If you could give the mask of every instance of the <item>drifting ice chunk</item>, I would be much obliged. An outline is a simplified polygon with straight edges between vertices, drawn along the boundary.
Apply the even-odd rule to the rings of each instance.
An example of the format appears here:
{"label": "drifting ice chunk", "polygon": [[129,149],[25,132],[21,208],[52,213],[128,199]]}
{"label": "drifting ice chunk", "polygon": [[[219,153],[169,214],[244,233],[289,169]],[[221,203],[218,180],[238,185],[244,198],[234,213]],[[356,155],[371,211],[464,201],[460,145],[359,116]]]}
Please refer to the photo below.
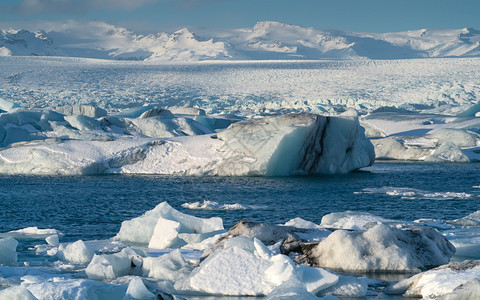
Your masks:
{"label": "drifting ice chunk", "polygon": [[217,202],[213,201],[205,200],[202,202],[194,202],[186,203],[182,204],[182,207],[194,210],[224,210],[228,211],[233,210],[246,210],[250,208],[250,206],[246,206],[241,204],[236,203],[234,204],[224,204],[222,205]]}
{"label": "drifting ice chunk", "polygon": [[223,221],[219,218],[202,219],[184,214],[174,209],[166,202],[162,202],[153,209],[147,212],[143,215],[134,219],[122,222],[120,230],[115,238],[121,241],[150,246],[159,249],[175,246],[180,246],[186,243],[178,234],[182,233],[197,234],[207,233],[216,231],[223,230]]}
{"label": "drifting ice chunk", "polygon": [[333,295],[341,297],[365,297],[367,293],[368,285],[366,278],[359,278],[348,276],[340,276],[339,281],[334,285],[322,291],[321,294],[326,295]]}
{"label": "drifting ice chunk", "polygon": [[137,277],[135,277],[130,281],[125,297],[123,298],[124,300],[143,299],[151,299],[151,300],[155,299],[155,295],[148,290],[145,286],[141,278]]}
{"label": "drifting ice chunk", "polygon": [[338,276],[321,269],[304,266],[297,266],[288,256],[274,254],[262,243],[255,238],[252,249],[252,239],[240,237],[229,241],[237,240],[237,245],[219,249],[205,259],[186,279],[176,283],[175,288],[179,290],[192,290],[211,294],[234,295],[249,295],[254,296],[267,295],[275,288],[287,282],[299,283],[299,289],[304,293],[316,293],[338,282]]}
{"label": "drifting ice chunk", "polygon": [[91,131],[100,129],[100,122],[92,118],[82,115],[74,115],[72,116],[66,116],[65,119],[71,126],[77,129],[82,131],[86,131],[91,130]]}
{"label": "drifting ice chunk", "polygon": [[451,221],[449,223],[462,226],[480,226],[480,210],[466,216],[462,218]]}
{"label": "drifting ice chunk", "polygon": [[204,116],[206,115],[205,110],[199,108],[184,106],[186,107],[175,106],[171,106],[173,107],[169,107],[169,109],[172,113],[177,114],[195,115]]}
{"label": "drifting ice chunk", "polygon": [[225,142],[220,151],[231,157],[219,167],[219,174],[226,175],[268,175],[277,176],[297,174],[323,174],[346,173],[359,168],[368,166],[372,164],[375,156],[373,146],[365,137],[363,128],[359,124],[356,117],[326,117],[308,114],[290,114],[250,120],[252,121],[234,123],[224,131],[218,134],[218,138]]}
{"label": "drifting ice chunk", "polygon": [[391,137],[387,137],[389,138],[377,139],[372,140],[372,142],[375,146],[375,154],[377,159],[396,160],[423,160],[431,154],[431,149],[423,149],[415,147],[408,147],[399,141]]}
{"label": "drifting ice chunk", "polygon": [[192,273],[186,280],[175,283],[175,288],[179,290],[192,290],[211,294],[234,295],[238,296],[245,295],[253,296],[260,295],[266,295],[271,289],[265,281],[265,271],[270,267],[270,263],[260,259],[250,252],[238,247],[232,247],[227,249],[215,252],[202,262],[200,266],[192,272]]}
{"label": "drifting ice chunk", "polygon": [[16,108],[20,108],[20,106],[12,102],[6,100],[2,98],[0,98],[0,113],[1,111],[5,111],[7,112],[11,110]]}
{"label": "drifting ice chunk", "polygon": [[180,250],[176,250],[158,257],[147,257],[143,259],[143,276],[157,279],[161,280],[165,280],[176,281],[184,278],[188,275],[191,270],[189,265],[183,258],[181,254]]}
{"label": "drifting ice chunk", "polygon": [[454,263],[436,268],[416,275],[410,278],[403,280],[387,289],[388,292],[394,294],[403,294],[407,297],[423,297],[423,299],[436,299],[443,296],[443,299],[476,299],[480,290],[480,261],[465,261],[458,263]]}
{"label": "drifting ice chunk", "polygon": [[59,107],[55,110],[65,115],[81,115],[86,116],[92,118],[97,118],[105,116],[108,113],[103,109],[95,106],[89,105],[67,105],[69,106],[65,106]]}
{"label": "drifting ice chunk", "polygon": [[459,147],[473,147],[477,146],[480,139],[480,135],[461,129],[446,128],[435,131],[426,137],[432,138],[437,140],[439,144],[443,144],[447,142],[453,142]]}
{"label": "drifting ice chunk", "polygon": [[[293,279],[283,283],[279,286],[272,290],[264,300],[288,300],[292,299],[305,300],[318,300],[320,299],[308,291],[300,281]],[[337,300],[336,296],[333,300]]]}
{"label": "drifting ice chunk", "polygon": [[0,236],[11,237],[21,240],[41,240],[45,239],[50,236],[55,235],[59,236],[63,236],[63,233],[62,233],[55,229],[40,229],[36,227],[27,227],[27,228],[16,230],[10,231],[6,233],[0,233]]}
{"label": "drifting ice chunk", "polygon": [[310,263],[315,266],[348,271],[390,271],[407,272],[418,271],[427,267],[437,266],[447,263],[456,250],[440,233],[434,229],[425,227],[405,230],[390,228],[383,224],[379,224],[363,232],[350,232],[342,230],[338,230],[310,250],[305,252],[300,260],[306,263]]}
{"label": "drifting ice chunk", "polygon": [[323,216],[322,218],[321,225],[328,228],[342,229],[357,230],[365,230],[375,225],[380,223],[393,222],[393,220],[388,220],[368,213],[347,211],[345,212],[331,213]]}
{"label": "drifting ice chunk", "polygon": [[288,221],[284,224],[286,226],[298,228],[307,229],[322,229],[325,227],[316,224],[310,221],[305,220],[301,218],[297,217]]}
{"label": "drifting ice chunk", "polygon": [[57,234],[49,236],[45,239],[47,243],[47,244],[52,246],[57,247],[59,246],[59,238]]}
{"label": "drifting ice chunk", "polygon": [[90,262],[94,254],[85,244],[81,239],[77,241],[66,245],[62,244],[58,250],[57,255],[60,259],[68,262],[74,264],[84,265]]}
{"label": "drifting ice chunk", "polygon": [[[211,131],[191,119],[178,118],[165,120],[155,117],[144,119],[133,119],[126,122],[129,130],[143,136],[178,136],[167,139],[126,138],[106,141],[96,140],[67,140],[37,143],[28,143],[17,147],[0,150],[0,173],[21,174],[91,174],[114,173],[171,174],[239,176],[248,175],[267,175],[276,176],[306,174],[322,174],[343,173],[371,165],[374,160],[373,146],[365,136],[355,117],[326,117],[308,114],[297,114],[262,118],[234,124],[216,136],[203,135],[185,138],[178,135],[199,134]],[[17,126],[21,133],[7,131],[0,147],[21,140],[45,139],[44,135],[29,132]],[[51,116],[44,118],[38,113],[31,115],[25,111],[26,117],[32,117],[36,126],[43,130],[51,130]],[[11,114],[6,114],[8,118],[16,118]],[[59,115],[62,123],[65,116]],[[0,116],[0,125],[3,118],[5,114]],[[34,121],[41,117],[43,122]],[[103,139],[108,137],[103,133]]]}
{"label": "drifting ice chunk", "polygon": [[470,162],[470,160],[462,151],[458,146],[451,142],[445,142],[439,147],[435,150],[433,154],[428,157],[425,161],[434,162]]}
{"label": "drifting ice chunk", "polygon": [[33,295],[27,288],[22,285],[18,285],[20,286],[15,286],[7,288],[3,290],[0,290],[0,299],[17,300],[36,300],[37,298],[33,296]]}
{"label": "drifting ice chunk", "polygon": [[127,289],[126,285],[116,285],[92,280],[78,279],[67,279],[60,277],[55,277],[47,280],[42,280],[35,283],[25,283],[25,285],[32,294],[39,299],[91,299],[114,300],[122,299]]}
{"label": "drifting ice chunk", "polygon": [[153,108],[142,113],[139,117],[139,118],[144,119],[144,118],[157,117],[159,116],[165,118],[174,118],[174,115],[168,110],[164,109],[160,109],[156,107]]}
{"label": "drifting ice chunk", "polygon": [[17,241],[13,238],[9,237],[5,237],[7,238],[0,239],[0,264],[3,265],[16,266],[17,262],[17,256],[16,249],[18,245],[18,241]]}
{"label": "drifting ice chunk", "polygon": [[130,248],[125,248],[118,253],[107,255],[99,255],[95,254],[93,258],[85,270],[86,275],[90,279],[99,280],[103,280],[107,279],[111,280],[126,275],[133,275],[141,272],[142,262],[142,258],[135,251]]}
{"label": "drifting ice chunk", "polygon": [[173,244],[174,240],[176,240],[178,236],[179,230],[181,225],[179,222],[173,221],[160,217],[158,220],[153,232],[152,236],[148,245],[149,248],[158,249],[163,249],[167,248]]}

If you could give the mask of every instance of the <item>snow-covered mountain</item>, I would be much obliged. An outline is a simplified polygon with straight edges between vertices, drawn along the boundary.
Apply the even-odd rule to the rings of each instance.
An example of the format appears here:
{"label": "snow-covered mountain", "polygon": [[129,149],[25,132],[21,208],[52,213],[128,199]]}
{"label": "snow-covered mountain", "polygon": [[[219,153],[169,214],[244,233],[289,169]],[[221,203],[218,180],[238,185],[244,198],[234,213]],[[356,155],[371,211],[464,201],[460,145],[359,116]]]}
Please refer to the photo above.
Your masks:
{"label": "snow-covered mountain", "polygon": [[472,57],[480,56],[480,31],[470,28],[441,30],[431,29],[391,33],[364,33],[308,28],[276,22],[259,22],[253,28],[225,30],[199,30],[195,33],[185,28],[171,34],[165,33],[139,35],[120,27],[98,22],[88,22],[82,26],[74,22],[66,25],[40,32],[31,32],[24,30],[0,30],[0,56],[17,55],[67,56],[109,59],[174,61],[264,59],[348,59],[360,57],[374,59],[387,59],[441,57]]}
{"label": "snow-covered mountain", "polygon": [[10,55],[19,56],[61,56],[65,55],[53,42],[45,33],[40,31],[34,32],[23,30],[7,29],[9,30],[0,30],[0,56],[12,56]]}

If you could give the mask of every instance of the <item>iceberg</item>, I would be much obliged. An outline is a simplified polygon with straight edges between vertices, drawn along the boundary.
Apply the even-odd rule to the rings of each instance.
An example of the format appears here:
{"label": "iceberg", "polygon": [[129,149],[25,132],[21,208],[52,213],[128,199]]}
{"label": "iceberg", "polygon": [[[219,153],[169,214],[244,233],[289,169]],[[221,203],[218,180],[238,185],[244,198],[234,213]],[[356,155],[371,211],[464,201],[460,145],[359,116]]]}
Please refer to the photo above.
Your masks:
{"label": "iceberg", "polygon": [[86,116],[92,118],[99,118],[107,115],[107,111],[99,107],[92,105],[67,105],[65,106],[58,107],[57,106],[56,111],[64,115],[71,116],[80,116],[78,115]]}
{"label": "iceberg", "polygon": [[104,254],[102,255],[94,254],[85,270],[85,272],[88,278],[94,280],[112,280],[121,276],[141,274],[142,260],[141,256],[136,251],[128,247],[121,250],[120,252],[112,254]]}
{"label": "iceberg", "polygon": [[142,271],[144,277],[153,278],[159,280],[165,280],[176,281],[185,278],[191,271],[191,266],[186,262],[181,253],[178,249],[168,253],[162,255],[158,257],[147,257],[143,258]]}
{"label": "iceberg", "polygon": [[0,265],[15,266],[17,265],[17,254],[16,249],[18,245],[18,241],[11,237],[8,237],[0,239]]}
{"label": "iceberg", "polygon": [[21,229],[15,230],[10,231],[5,233],[0,233],[0,237],[10,237],[14,238],[18,240],[42,240],[54,235],[58,237],[62,237],[63,233],[55,229],[40,229],[34,226],[33,227],[29,227]]}
{"label": "iceberg", "polygon": [[[288,114],[249,120],[232,124],[223,131],[215,135],[200,135],[187,137],[149,138],[144,136],[156,136],[158,131],[160,136],[175,135],[176,129],[163,130],[158,126],[163,120],[156,117],[144,119],[134,119],[136,128],[142,128],[136,138],[120,138],[112,140],[50,140],[38,133],[25,133],[23,140],[39,139],[44,141],[30,142],[0,150],[0,173],[15,174],[95,174],[118,173],[210,175],[233,176],[258,175],[275,176],[346,173],[372,164],[375,156],[372,144],[365,137],[364,132],[356,117],[326,117],[309,114]],[[80,124],[72,123],[81,129],[97,128],[96,121],[85,116],[65,117],[69,121],[84,119]],[[180,127],[189,134],[202,134],[206,132],[199,127],[188,127],[192,119]],[[158,122],[147,126],[143,120]],[[35,118],[44,118],[43,115],[35,114]],[[177,117],[175,122],[182,122]],[[44,126],[50,126],[48,122]]]}
{"label": "iceberg", "polygon": [[223,223],[222,219],[215,217],[208,219],[204,219],[184,214],[174,209],[166,202],[162,202],[153,209],[134,219],[122,222],[121,229],[114,238],[125,242],[142,245],[155,249],[163,249],[171,247],[180,247],[185,245],[191,236],[187,235],[183,239],[181,234],[192,234],[199,238],[198,242],[216,234],[223,230]]}
{"label": "iceberg", "polygon": [[220,165],[220,175],[260,175],[277,176],[288,175],[331,174],[346,173],[359,168],[368,166],[372,164],[375,156],[372,144],[365,137],[363,128],[359,124],[357,118],[348,116],[330,117],[308,114],[288,114],[255,119],[251,121],[234,123],[226,130],[218,134],[218,138],[226,143],[219,150],[229,155],[228,159]]}
{"label": "iceberg", "polygon": [[378,224],[365,231],[353,231],[339,230],[335,231],[318,244],[303,249],[303,254],[296,260],[305,264],[337,270],[355,272],[418,272],[423,269],[437,266],[447,263],[455,252],[454,246],[436,230],[432,228],[423,227],[401,230],[397,228],[392,228],[384,224]]}
{"label": "iceberg", "polygon": [[340,297],[364,297],[367,295],[368,287],[368,278],[360,278],[349,276],[339,276],[338,282],[334,285],[326,289],[321,291],[321,295],[332,295]]}
{"label": "iceberg", "polygon": [[272,290],[286,282],[292,281],[299,284],[301,289],[308,293],[314,294],[335,284],[338,280],[338,276],[322,269],[302,265],[298,266],[287,256],[280,254],[275,255],[258,239],[240,238],[242,242],[235,242],[224,248],[218,249],[210,255],[185,279],[175,283],[175,289],[180,290],[191,290],[209,294],[214,294],[237,296],[253,296],[268,295]]}
{"label": "iceberg", "polygon": [[0,114],[2,111],[7,112],[14,109],[19,108],[20,108],[20,106],[12,102],[6,100],[2,98],[0,98]]}
{"label": "iceberg", "polygon": [[85,279],[75,278],[54,277],[44,280],[41,279],[34,282],[22,282],[22,286],[24,286],[29,290],[31,294],[38,299],[98,299],[113,300],[122,299],[126,293],[127,287],[123,285],[112,284],[108,283]]}
{"label": "iceberg", "polygon": [[62,244],[58,247],[57,256],[62,260],[73,264],[84,265],[88,264],[94,255],[94,254],[85,244],[82,240],[75,241],[77,242],[66,244],[67,245]]}
{"label": "iceberg", "polygon": [[126,300],[143,299],[149,299],[153,300],[156,299],[155,295],[148,290],[140,277],[134,277],[130,282],[127,289],[125,297],[122,299]]}
{"label": "iceberg", "polygon": [[467,261],[449,264],[418,274],[410,278],[401,281],[387,288],[387,292],[393,294],[402,294],[407,297],[421,297],[424,299],[476,299],[480,290],[480,261]]}
{"label": "iceberg", "polygon": [[14,286],[6,288],[7,289],[0,290],[0,299],[22,300],[37,300],[37,299],[26,287],[22,285],[17,285],[19,286]]}
{"label": "iceberg", "polygon": [[346,211],[347,212],[331,213],[323,216],[322,218],[321,225],[327,228],[343,229],[356,230],[368,230],[366,229],[374,226],[374,225],[382,223],[392,223],[395,221],[390,220],[367,213],[360,212]]}

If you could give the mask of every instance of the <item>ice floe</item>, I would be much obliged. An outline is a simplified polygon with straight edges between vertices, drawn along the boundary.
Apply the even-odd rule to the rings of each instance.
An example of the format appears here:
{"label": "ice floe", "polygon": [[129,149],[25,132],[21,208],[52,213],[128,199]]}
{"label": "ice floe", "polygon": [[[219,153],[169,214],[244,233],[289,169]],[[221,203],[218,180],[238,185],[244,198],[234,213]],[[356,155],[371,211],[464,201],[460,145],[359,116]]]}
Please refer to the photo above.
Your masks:
{"label": "ice floe", "polygon": [[46,239],[53,236],[62,237],[64,234],[55,229],[40,229],[36,227],[28,227],[22,229],[14,230],[4,233],[0,233],[0,237],[11,237],[16,239],[29,240],[41,240]]}
{"label": "ice floe", "polygon": [[419,199],[442,200],[467,199],[476,197],[472,194],[461,192],[433,192],[410,188],[396,187],[382,187],[380,188],[364,188],[363,191],[365,193],[380,193],[396,197],[400,197],[404,199]]}
{"label": "ice floe", "polygon": [[236,210],[245,210],[252,209],[252,206],[248,206],[236,203],[232,204],[218,204],[220,203],[213,201],[205,200],[202,202],[194,202],[186,203],[182,204],[182,207],[194,210],[223,210],[227,211]]}

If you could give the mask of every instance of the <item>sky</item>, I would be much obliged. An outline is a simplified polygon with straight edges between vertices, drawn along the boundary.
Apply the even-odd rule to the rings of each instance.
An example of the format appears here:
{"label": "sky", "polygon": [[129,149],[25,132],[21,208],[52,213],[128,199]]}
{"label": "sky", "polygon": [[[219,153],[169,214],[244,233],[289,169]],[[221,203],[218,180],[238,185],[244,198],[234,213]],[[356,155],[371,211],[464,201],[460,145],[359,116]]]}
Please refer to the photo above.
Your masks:
{"label": "sky", "polygon": [[100,21],[123,27],[138,33],[172,32],[182,27],[216,29],[250,28],[260,21],[276,21],[306,27],[313,27],[319,29],[334,29],[363,32],[390,32],[423,29],[423,28],[450,29],[472,27],[480,30],[480,20],[479,16],[480,0],[356,0],[164,0],[0,0],[0,28],[4,29],[8,28],[43,29],[41,25],[71,21]]}

